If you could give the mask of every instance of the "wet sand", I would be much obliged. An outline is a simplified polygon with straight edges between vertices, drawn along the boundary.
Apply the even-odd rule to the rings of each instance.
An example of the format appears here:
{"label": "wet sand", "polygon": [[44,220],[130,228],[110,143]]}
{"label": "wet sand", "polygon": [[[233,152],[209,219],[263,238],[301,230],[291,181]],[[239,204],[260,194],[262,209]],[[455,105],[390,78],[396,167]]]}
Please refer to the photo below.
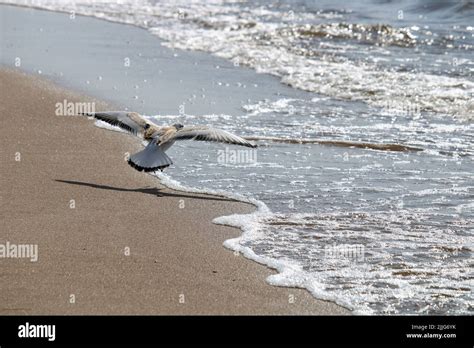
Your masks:
{"label": "wet sand", "polygon": [[3,69],[0,73],[2,131],[1,138],[1,243],[38,244],[38,262],[31,262],[26,259],[0,259],[2,286],[0,294],[0,314],[349,314],[348,310],[329,302],[316,300],[305,290],[281,288],[268,285],[264,279],[274,271],[233,253],[221,246],[225,240],[240,235],[240,230],[212,224],[212,218],[227,214],[251,212],[255,207],[223,198],[175,191],[160,186],[157,178],[132,170],[124,160],[126,153],[140,149],[140,142],[130,136],[97,128],[87,118],[55,116],[55,104],[62,101],[96,102],[96,110],[114,108],[99,101],[64,90],[47,81],[16,71]]}

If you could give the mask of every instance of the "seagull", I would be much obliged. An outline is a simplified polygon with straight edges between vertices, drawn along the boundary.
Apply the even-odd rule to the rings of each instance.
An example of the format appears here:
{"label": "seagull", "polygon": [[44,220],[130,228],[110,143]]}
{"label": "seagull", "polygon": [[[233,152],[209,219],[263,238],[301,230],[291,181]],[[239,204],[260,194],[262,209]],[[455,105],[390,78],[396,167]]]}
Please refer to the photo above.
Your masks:
{"label": "seagull", "polygon": [[165,152],[177,141],[184,140],[190,140],[214,142],[218,142],[254,148],[258,146],[238,136],[223,130],[204,126],[184,126],[179,123],[174,124],[170,126],[160,126],[146,119],[137,112],[119,111],[107,111],[105,112],[82,113],[80,114],[97,119],[122,129],[148,142],[148,145],[142,150],[130,156],[128,160],[128,164],[138,171],[151,172],[164,169],[174,163]]}

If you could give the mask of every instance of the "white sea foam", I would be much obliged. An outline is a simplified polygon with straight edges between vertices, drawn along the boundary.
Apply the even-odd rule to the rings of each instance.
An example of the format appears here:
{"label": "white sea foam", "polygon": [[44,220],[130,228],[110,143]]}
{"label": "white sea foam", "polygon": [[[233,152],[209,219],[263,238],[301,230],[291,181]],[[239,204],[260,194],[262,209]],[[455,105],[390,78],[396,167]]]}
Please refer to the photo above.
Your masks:
{"label": "white sea foam", "polygon": [[[277,215],[271,212],[269,208],[261,201],[234,193],[217,190],[197,188],[184,185],[163,173],[156,173],[155,176],[159,179],[161,184],[172,189],[186,192],[207,194],[225,197],[237,200],[246,203],[250,203],[258,207],[255,212],[247,214],[234,214],[226,216],[222,216],[214,219],[212,223],[239,228],[242,232],[242,236],[235,238],[226,240],[223,245],[229,249],[240,254],[249,259],[269,267],[279,272],[266,278],[267,282],[272,285],[286,287],[293,287],[305,289],[309,291],[317,298],[334,302],[349,309],[355,309],[357,314],[370,314],[374,312],[368,308],[363,309],[354,307],[352,299],[342,297],[338,294],[332,294],[326,291],[324,283],[320,282],[318,278],[303,270],[303,266],[294,260],[278,258],[266,257],[256,254],[251,247],[245,246],[245,242],[252,242],[261,238],[264,224],[264,221],[273,220]],[[303,214],[296,214],[295,217],[306,216]]]}

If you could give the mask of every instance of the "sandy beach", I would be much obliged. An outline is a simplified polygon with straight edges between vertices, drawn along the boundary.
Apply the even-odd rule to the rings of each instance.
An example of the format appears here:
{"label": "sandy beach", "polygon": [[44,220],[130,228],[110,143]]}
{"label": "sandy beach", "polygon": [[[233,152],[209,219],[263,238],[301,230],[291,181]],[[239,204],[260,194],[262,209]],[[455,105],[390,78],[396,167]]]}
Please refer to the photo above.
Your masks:
{"label": "sandy beach", "polygon": [[255,207],[224,198],[173,191],[160,185],[156,178],[135,171],[124,162],[125,152],[140,149],[140,142],[130,136],[97,128],[87,118],[55,116],[55,104],[64,100],[96,102],[96,109],[110,108],[105,103],[67,91],[47,81],[5,68],[0,72],[2,126],[1,147],[1,242],[38,244],[38,262],[25,259],[2,259],[2,290],[0,296],[0,314],[14,314],[348,314],[347,310],[329,302],[315,300],[306,290],[273,287],[265,283],[265,278],[274,272],[225,249],[222,245],[225,240],[239,235],[240,230],[212,224],[211,219],[227,214],[251,212]]}

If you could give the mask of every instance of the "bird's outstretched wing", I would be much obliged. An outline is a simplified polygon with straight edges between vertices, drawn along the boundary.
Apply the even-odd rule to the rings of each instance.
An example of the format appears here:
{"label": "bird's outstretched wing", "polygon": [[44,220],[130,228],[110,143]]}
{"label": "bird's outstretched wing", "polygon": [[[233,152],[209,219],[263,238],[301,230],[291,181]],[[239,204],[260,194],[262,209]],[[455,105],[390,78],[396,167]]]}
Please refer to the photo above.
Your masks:
{"label": "bird's outstretched wing", "polygon": [[199,126],[193,126],[189,127],[184,127],[180,129],[173,134],[164,141],[168,142],[180,140],[192,140],[201,141],[218,142],[256,148],[256,145],[238,136],[223,130],[219,129],[212,128]]}
{"label": "bird's outstretched wing", "polygon": [[106,112],[84,113],[82,115],[88,116],[105,122],[111,125],[120,127],[122,129],[132,134],[137,135],[144,132],[151,126],[157,126],[144,118],[139,114],[135,112],[121,111],[104,111]]}
{"label": "bird's outstretched wing", "polygon": [[153,139],[145,148],[145,149],[134,154],[129,157],[128,164],[134,168],[139,171],[151,172],[155,171],[160,170],[167,167],[173,163],[163,150],[157,143],[157,139]]}

